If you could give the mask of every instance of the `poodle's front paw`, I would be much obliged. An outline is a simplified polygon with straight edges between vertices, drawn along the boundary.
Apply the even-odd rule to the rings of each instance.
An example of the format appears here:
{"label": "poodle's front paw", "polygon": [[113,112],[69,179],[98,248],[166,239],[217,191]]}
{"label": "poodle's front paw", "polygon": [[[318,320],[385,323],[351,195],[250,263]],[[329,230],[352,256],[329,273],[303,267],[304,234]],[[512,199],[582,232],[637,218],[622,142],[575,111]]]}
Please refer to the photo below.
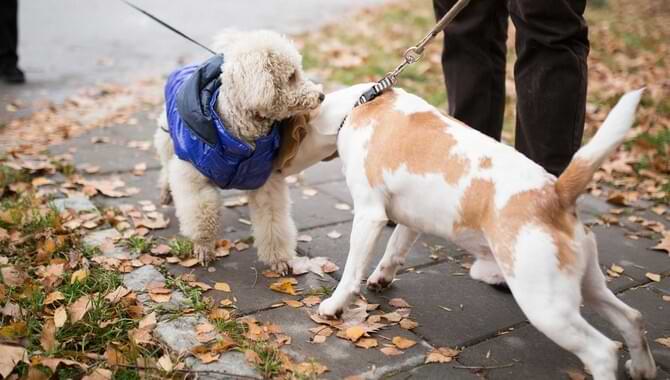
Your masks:
{"label": "poodle's front paw", "polygon": [[333,296],[321,302],[318,311],[320,315],[329,319],[339,319],[344,311],[345,303],[339,300],[334,296]]}
{"label": "poodle's front paw", "polygon": [[636,380],[644,380],[655,379],[657,370],[653,362],[648,365],[641,367],[637,367],[633,365],[632,360],[627,360],[625,365],[627,372],[631,379]]}
{"label": "poodle's front paw", "polygon": [[195,243],[193,250],[195,257],[197,258],[201,265],[206,266],[214,257],[214,252],[211,246],[207,245]]}
{"label": "poodle's front paw", "polygon": [[373,290],[371,291],[379,292],[386,288],[390,286],[393,281],[394,277],[392,274],[390,275],[387,273],[383,273],[384,271],[378,268],[374,272],[367,280],[367,285],[368,289]]}
{"label": "poodle's front paw", "polygon": [[280,261],[278,262],[273,263],[269,266],[271,267],[271,271],[278,273],[282,276],[290,274],[291,270],[289,263],[286,261]]}
{"label": "poodle's front paw", "polygon": [[161,205],[167,205],[171,204],[173,200],[171,192],[169,188],[162,188],[160,192],[159,201]]}
{"label": "poodle's front paw", "polygon": [[486,283],[490,285],[500,285],[505,283],[505,279],[503,274],[500,268],[496,262],[492,260],[481,259],[477,259],[472,265],[470,269],[470,275],[472,279],[480,281]]}

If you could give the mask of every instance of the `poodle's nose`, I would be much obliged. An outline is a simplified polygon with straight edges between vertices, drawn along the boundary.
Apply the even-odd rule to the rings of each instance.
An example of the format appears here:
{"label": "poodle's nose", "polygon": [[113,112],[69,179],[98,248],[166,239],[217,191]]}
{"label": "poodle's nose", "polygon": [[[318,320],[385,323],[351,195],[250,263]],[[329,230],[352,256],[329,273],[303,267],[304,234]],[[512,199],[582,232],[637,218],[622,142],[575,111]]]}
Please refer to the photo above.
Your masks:
{"label": "poodle's nose", "polygon": [[324,93],[320,93],[319,96],[319,101],[322,102],[325,100],[325,95]]}

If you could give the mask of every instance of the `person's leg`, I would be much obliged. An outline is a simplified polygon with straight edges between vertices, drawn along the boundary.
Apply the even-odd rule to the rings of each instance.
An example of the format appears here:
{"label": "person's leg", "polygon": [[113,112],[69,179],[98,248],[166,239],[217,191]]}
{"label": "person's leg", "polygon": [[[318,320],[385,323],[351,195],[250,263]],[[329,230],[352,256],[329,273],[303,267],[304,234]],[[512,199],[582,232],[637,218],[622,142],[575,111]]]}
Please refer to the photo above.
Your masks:
{"label": "person's leg", "polygon": [[587,57],[589,50],[587,26],[583,16],[586,0],[510,0],[509,12],[516,29],[516,40],[517,60],[515,64],[515,77],[517,97],[517,113],[516,148],[553,174],[558,175],[563,171],[580,145],[584,126],[587,80]]}
{"label": "person's leg", "polygon": [[18,40],[18,4],[17,0],[2,0],[0,3],[0,76],[8,82],[21,83],[25,80],[23,73],[17,68],[18,58],[17,52]]}
{"label": "person's leg", "polygon": [[[468,5],[445,30],[445,36],[442,63],[448,96],[449,114],[478,130],[496,139],[500,139],[503,121],[505,97],[505,75],[507,24],[508,13],[505,5],[507,1],[493,0],[471,1]],[[441,18],[451,7],[456,0],[433,0],[436,17]]]}

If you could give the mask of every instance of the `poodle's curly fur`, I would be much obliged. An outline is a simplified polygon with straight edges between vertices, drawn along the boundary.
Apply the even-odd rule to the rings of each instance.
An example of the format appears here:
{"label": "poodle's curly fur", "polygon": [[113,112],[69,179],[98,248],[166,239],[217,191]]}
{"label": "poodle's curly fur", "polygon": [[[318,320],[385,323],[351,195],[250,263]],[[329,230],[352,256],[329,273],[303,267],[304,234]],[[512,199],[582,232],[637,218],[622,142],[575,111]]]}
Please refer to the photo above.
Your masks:
{"label": "poodle's curly fur", "polygon": [[[276,120],[281,120],[316,109],[324,98],[321,87],[306,79],[302,70],[301,55],[289,40],[275,32],[267,31],[235,32],[227,31],[216,38],[214,49],[224,54],[224,63],[222,69],[220,94],[218,98],[217,110],[229,132],[253,146],[255,140],[268,134]],[[194,253],[204,264],[212,258],[220,220],[221,198],[220,190],[189,163],[176,157],[170,135],[165,131],[168,127],[167,118],[164,111],[159,118],[154,141],[162,166],[159,181],[161,203],[168,204],[174,200],[181,233],[194,242]],[[262,187],[248,193],[253,232],[259,258],[263,262],[270,265],[272,269],[283,273],[288,270],[288,263],[295,255],[297,230],[290,214],[290,200],[287,186],[282,175],[276,171]]]}

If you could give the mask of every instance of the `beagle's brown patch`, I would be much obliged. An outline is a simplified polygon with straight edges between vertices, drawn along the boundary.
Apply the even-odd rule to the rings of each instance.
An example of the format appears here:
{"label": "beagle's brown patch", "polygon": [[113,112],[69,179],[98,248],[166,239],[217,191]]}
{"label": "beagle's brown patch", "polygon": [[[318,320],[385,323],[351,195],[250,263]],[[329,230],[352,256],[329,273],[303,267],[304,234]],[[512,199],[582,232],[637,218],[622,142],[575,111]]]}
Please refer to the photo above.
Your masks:
{"label": "beagle's brown patch", "polygon": [[582,159],[576,158],[570,163],[566,169],[560,176],[555,186],[558,194],[561,205],[567,208],[574,208],[577,199],[584,191],[593,177],[594,170],[592,163]]}
{"label": "beagle's brown patch", "polygon": [[490,157],[481,157],[479,161],[479,168],[482,169],[486,169],[491,168],[492,164],[492,161]]}
{"label": "beagle's brown patch", "polygon": [[463,157],[450,153],[457,142],[446,130],[448,126],[439,116],[432,112],[419,112],[407,115],[393,110],[392,105],[397,95],[389,92],[369,103],[357,108],[352,114],[351,127],[356,128],[364,127],[373,123],[373,133],[368,145],[368,150],[365,162],[366,175],[371,186],[376,186],[383,183],[383,175],[385,171],[392,172],[404,165],[410,173],[418,175],[433,174],[441,174],[447,183],[454,185],[469,169],[470,161]]}

